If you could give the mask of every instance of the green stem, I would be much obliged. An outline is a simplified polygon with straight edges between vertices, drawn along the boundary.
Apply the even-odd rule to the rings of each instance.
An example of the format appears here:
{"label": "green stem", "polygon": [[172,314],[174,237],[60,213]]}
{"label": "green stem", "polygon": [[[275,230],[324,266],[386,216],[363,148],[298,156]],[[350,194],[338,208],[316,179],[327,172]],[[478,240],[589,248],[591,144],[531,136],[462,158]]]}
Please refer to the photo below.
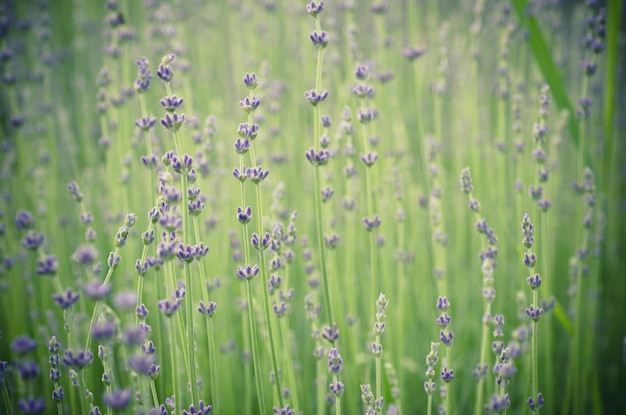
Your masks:
{"label": "green stem", "polygon": [[[488,336],[489,329],[488,326],[489,323],[484,322],[483,325],[481,337],[481,342],[480,363],[481,369],[486,363],[487,356]],[[474,413],[477,415],[484,413],[483,402],[484,394],[485,378],[481,375],[478,383],[478,387],[475,404]],[[491,303],[485,299],[484,310],[484,315],[490,315],[491,311]]]}
{"label": "green stem", "polygon": [[[264,250],[260,250],[261,273],[263,286],[263,297],[265,316],[267,324],[269,343],[273,369],[275,376],[276,391],[278,396],[279,406],[281,409],[283,406],[283,398],[281,390],[280,374],[279,373],[273,329],[271,309],[269,301],[269,294],[267,289],[268,285],[268,276],[267,263]],[[259,227],[261,227],[261,221],[262,215],[260,191],[257,184],[257,209],[259,213]]]}
{"label": "green stem", "polygon": [[296,413],[300,407],[298,397],[298,393],[296,379],[294,372],[293,364],[291,356],[291,351],[288,336],[287,337],[288,329],[286,318],[287,316],[283,316],[280,320],[279,332],[281,332],[283,345],[283,351],[285,359],[286,372],[289,386],[291,391],[291,395],[293,399],[293,408]]}
{"label": "green stem", "polygon": [[257,334],[255,321],[254,318],[254,311],[252,291],[251,284],[251,280],[246,280],[246,289],[248,305],[248,311],[251,339],[252,353],[254,369],[254,373],[256,385],[259,408],[259,414],[266,414],[262,380],[260,372],[260,365]]}
{"label": "green stem", "polygon": [[[197,377],[195,359],[195,336],[194,325],[193,304],[192,295],[194,291],[193,281],[189,267],[189,263],[185,262],[184,267],[186,296],[185,303],[186,329],[186,342],[188,363],[187,364],[188,374],[191,390],[191,399],[193,403],[198,403],[198,392]],[[182,204],[181,206],[183,222],[183,243],[186,247],[190,240],[189,233],[190,222],[188,205],[189,204],[187,171],[185,170],[180,174],[181,178]],[[173,131],[172,133],[178,157],[182,158],[183,156],[177,131]],[[167,96],[172,96],[170,82],[165,83]]]}
{"label": "green stem", "polygon": [[[219,407],[217,402],[219,395],[217,391],[217,368],[215,352],[215,337],[213,329],[212,316],[207,318],[206,322],[207,338],[207,346],[209,353],[209,358],[210,362],[209,369],[209,383],[211,388],[210,393],[212,405],[214,409]],[[198,262],[202,284],[201,285],[202,295],[204,299],[208,301],[209,299],[208,291],[206,283],[207,278],[203,261],[201,260]],[[200,231],[197,216],[193,216],[193,228],[196,245],[200,243]]]}
{"label": "green stem", "polygon": [[[323,240],[324,236],[324,227],[321,197],[321,182],[319,166],[314,166],[314,186],[318,248],[320,257],[325,306],[328,314],[328,324],[332,325],[335,321],[333,314],[329,291],[328,273],[326,259],[326,254]],[[313,140],[313,146],[315,151],[319,151],[320,125],[320,112],[318,106],[313,106],[313,123],[314,127]],[[321,92],[321,87],[324,50],[320,48],[317,54],[317,59],[315,89],[317,93]],[[321,26],[319,17],[315,16],[316,30],[321,33]]]}
{"label": "green stem", "polygon": [[335,322],[332,310],[329,286],[327,273],[326,254],[323,239],[323,220],[321,194],[321,181],[319,167],[315,166],[314,169],[314,187],[315,197],[316,219],[318,238],[318,248],[320,256],[322,276],[322,281],[325,305],[328,312],[328,317],[329,325],[331,325]]}
{"label": "green stem", "polygon": [[159,406],[159,401],[157,392],[154,380],[152,379],[150,379],[150,387],[153,400],[153,404],[155,408],[158,408]]}
{"label": "green stem", "polygon": [[[448,382],[446,385],[445,406],[445,414],[447,415],[451,415],[450,408],[451,410],[451,386],[452,382]],[[447,345],[449,346],[446,346],[446,364],[448,368],[449,371],[451,367],[451,345]]]}
{"label": "green stem", "polygon": [[322,358],[318,358],[316,366],[316,387],[317,395],[316,393],[317,407],[317,415],[322,415],[326,413],[325,408],[325,380],[326,380],[325,376],[326,372]]}
{"label": "green stem", "polygon": [[[5,382],[2,382],[1,386],[0,391],[2,394],[2,400],[4,404],[5,412],[8,415],[13,415],[13,409],[11,404],[11,400]],[[61,413],[63,412],[58,412]]]}
{"label": "green stem", "polygon": [[[375,361],[375,365],[376,387],[376,399],[378,399],[382,398],[382,386],[381,363],[381,356],[376,356]],[[380,346],[380,335],[377,334],[375,337],[376,344]]]}
{"label": "green stem", "polygon": [[[89,329],[85,346],[85,351],[90,350],[92,335],[93,326],[96,318],[99,311],[99,307],[101,303],[101,300],[97,300],[94,306],[94,308],[90,322]],[[102,285],[107,285],[111,278],[115,267],[110,267],[107,272],[105,279]],[[117,246],[112,256],[117,257],[119,249]]]}

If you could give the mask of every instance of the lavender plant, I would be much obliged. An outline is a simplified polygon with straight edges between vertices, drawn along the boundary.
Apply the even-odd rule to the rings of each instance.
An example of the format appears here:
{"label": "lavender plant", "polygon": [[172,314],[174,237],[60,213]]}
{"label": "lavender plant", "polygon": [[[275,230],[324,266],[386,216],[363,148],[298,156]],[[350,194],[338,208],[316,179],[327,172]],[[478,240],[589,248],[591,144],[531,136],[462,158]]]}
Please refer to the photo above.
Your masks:
{"label": "lavender plant", "polygon": [[[624,323],[626,282],[623,278],[624,184],[623,102],[619,1],[552,2],[427,0],[421,3],[246,0],[223,2],[123,1],[77,2],[3,2],[0,9],[0,413],[80,414],[345,413],[474,413],[619,413],[625,404]],[[523,236],[533,247],[520,244],[515,226],[524,214]],[[431,300],[442,297],[436,325]],[[527,277],[519,277],[520,257],[526,258]],[[450,316],[454,316],[454,352],[452,357]],[[463,194],[455,191],[461,170]]]}

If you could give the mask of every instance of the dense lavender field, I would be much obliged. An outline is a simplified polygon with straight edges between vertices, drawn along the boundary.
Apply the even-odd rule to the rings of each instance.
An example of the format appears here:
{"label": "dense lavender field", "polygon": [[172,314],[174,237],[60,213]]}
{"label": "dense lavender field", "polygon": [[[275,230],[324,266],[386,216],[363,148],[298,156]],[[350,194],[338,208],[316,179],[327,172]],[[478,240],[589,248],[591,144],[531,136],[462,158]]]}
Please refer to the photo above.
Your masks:
{"label": "dense lavender field", "polygon": [[3,0],[0,11],[0,414],[491,414],[614,414],[624,412],[626,379],[626,183],[623,1],[495,0],[290,1],[284,0],[39,0]]}

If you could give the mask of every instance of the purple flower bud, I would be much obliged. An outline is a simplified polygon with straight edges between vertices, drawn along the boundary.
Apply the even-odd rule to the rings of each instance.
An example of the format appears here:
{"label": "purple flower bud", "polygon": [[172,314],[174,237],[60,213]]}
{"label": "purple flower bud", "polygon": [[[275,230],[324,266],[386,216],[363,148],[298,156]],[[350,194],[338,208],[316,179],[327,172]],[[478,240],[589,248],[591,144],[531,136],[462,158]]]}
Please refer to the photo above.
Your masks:
{"label": "purple flower bud", "polygon": [[339,331],[338,327],[336,323],[335,324],[334,322],[333,327],[327,326],[322,330],[322,334],[321,334],[324,339],[331,343],[333,343],[338,340],[339,336]]}
{"label": "purple flower bud", "polygon": [[185,115],[174,112],[175,113],[166,113],[164,117],[160,120],[163,127],[173,133],[179,130],[183,123],[185,119]]}
{"label": "purple flower bud", "polygon": [[466,193],[471,193],[473,189],[471,175],[470,177],[470,172],[469,168],[464,168],[461,173],[460,183],[462,191]]}
{"label": "purple flower bud", "polygon": [[250,280],[255,277],[258,273],[260,269],[259,269],[258,265],[251,266],[247,265],[242,266],[244,267],[238,267],[237,272],[237,276],[241,279],[245,279]]}
{"label": "purple flower bud", "polygon": [[372,342],[371,347],[372,355],[373,353],[374,357],[379,358],[382,356],[383,349],[382,344],[376,342]]}
{"label": "purple flower bud", "polygon": [[449,302],[447,298],[448,297],[443,297],[439,296],[437,302],[437,308],[442,312],[447,312],[450,306]]}
{"label": "purple flower bud", "polygon": [[319,49],[323,49],[327,47],[329,39],[328,32],[324,31],[319,32],[315,31],[314,31],[310,33],[310,38],[314,46]]}
{"label": "purple flower bud", "polygon": [[367,67],[364,65],[357,65],[355,69],[355,75],[357,79],[358,80],[362,81],[366,79],[368,75]]}
{"label": "purple flower bud", "polygon": [[265,169],[264,171],[260,165],[255,168],[249,168],[246,170],[246,174],[249,179],[255,184],[258,184],[264,180],[269,174],[269,170]]}
{"label": "purple flower bud", "polygon": [[523,261],[526,266],[530,268],[534,267],[535,263],[536,265],[537,258],[536,254],[532,253],[533,252],[529,253],[528,252],[524,253],[524,259]]}
{"label": "purple flower bud", "polygon": [[437,387],[436,383],[432,381],[426,381],[424,384],[424,388],[427,394],[430,395],[431,395],[436,391]]}
{"label": "purple flower bud", "polygon": [[319,13],[323,10],[324,6],[324,2],[320,0],[317,4],[315,1],[311,1],[310,3],[306,5],[306,9],[307,13],[311,15],[312,17],[316,18]]}
{"label": "purple flower bud", "polygon": [[52,297],[53,301],[61,308],[65,309],[77,302],[79,298],[79,294],[75,292],[68,288],[65,292],[58,294],[53,294]]}
{"label": "purple flower bud", "polygon": [[106,343],[118,334],[118,326],[113,322],[109,320],[107,320],[100,322],[96,322],[92,327],[92,338],[102,343]]}
{"label": "purple flower bud", "polygon": [[260,125],[256,124],[240,123],[238,129],[238,135],[242,138],[247,138],[251,140],[252,141],[256,138],[259,130],[259,126]]}
{"label": "purple flower bud", "polygon": [[136,307],[136,313],[137,317],[141,320],[145,320],[147,318],[149,313],[145,305],[143,304],[142,304]]}
{"label": "purple flower bud", "polygon": [[111,251],[108,257],[107,263],[109,268],[111,268],[116,269],[119,264],[121,257],[113,252]]}
{"label": "purple flower bud", "polygon": [[531,410],[535,412],[538,412],[541,407],[542,407],[544,403],[544,399],[541,392],[539,392],[537,396],[536,400],[531,397],[527,398],[527,402]]}
{"label": "purple flower bud", "polygon": [[383,1],[377,4],[375,3],[371,5],[369,9],[371,13],[381,15],[387,13],[389,5],[387,1]]}
{"label": "purple flower bud", "polygon": [[247,170],[244,166],[241,170],[241,172],[239,168],[234,168],[233,172],[233,176],[242,183],[245,182],[248,177],[247,174]]}
{"label": "purple flower bud", "polygon": [[[83,195],[80,191],[78,185],[75,181],[71,181],[73,182],[68,183],[67,188],[70,193],[74,198],[75,201],[80,203],[82,201]],[[19,216],[19,211],[18,214]]]}
{"label": "purple flower bud", "polygon": [[129,388],[116,390],[110,393],[104,393],[103,400],[106,405],[114,410],[120,411],[126,408],[129,404],[131,400],[133,391]]}
{"label": "purple flower bud", "polygon": [[157,69],[156,73],[157,75],[162,81],[167,83],[171,81],[173,77],[172,67],[166,64],[160,63]]}
{"label": "purple flower bud", "polygon": [[259,83],[257,76],[253,73],[246,73],[243,78],[244,83],[248,89],[253,90],[258,86],[258,81]]}
{"label": "purple flower bud", "polygon": [[328,356],[328,367],[330,375],[337,375],[341,373],[343,364],[343,361],[339,353],[337,348],[331,347]]}
{"label": "purple flower bud", "polygon": [[535,307],[532,303],[525,311],[526,315],[536,322],[540,319],[543,313],[543,309],[539,307]]}
{"label": "purple flower bud", "polygon": [[317,153],[314,148],[310,148],[305,154],[308,161],[314,166],[318,166],[325,165],[328,161],[330,154],[326,149],[322,149]]}
{"label": "purple flower bud", "polygon": [[365,108],[367,109],[359,109],[357,112],[357,117],[362,124],[367,124],[378,116],[378,114],[376,110],[369,108]]}
{"label": "purple flower bud", "polygon": [[441,378],[444,382],[449,383],[453,380],[454,380],[454,372],[452,369],[448,369],[445,367],[444,367],[441,372]]}
{"label": "purple flower bud", "polygon": [[237,138],[235,141],[234,146],[235,150],[238,154],[242,155],[247,153],[250,147],[250,142],[247,138],[243,140],[241,138]]}
{"label": "purple flower bud", "polygon": [[362,154],[360,156],[361,161],[369,168],[369,167],[373,166],[378,159],[378,154],[375,152],[370,152],[372,153]]}
{"label": "purple flower bud", "polygon": [[191,404],[188,411],[184,409],[182,410],[182,414],[185,415],[208,415],[211,411],[213,406],[209,405],[205,406],[204,401],[200,399],[198,408],[195,407],[194,404]]}
{"label": "purple flower bud", "polygon": [[450,324],[451,320],[450,316],[445,313],[444,313],[437,317],[436,322],[438,326],[442,329],[444,329]]}
{"label": "purple flower bud", "polygon": [[43,397],[34,398],[30,397],[32,398],[20,399],[18,402],[18,406],[20,410],[23,414],[40,414],[44,413],[45,409],[45,401]]}
{"label": "purple flower bud", "polygon": [[412,62],[426,53],[426,48],[422,47],[414,47],[408,46],[403,49],[402,53],[405,58],[410,62]]}
{"label": "purple flower bud", "polygon": [[15,338],[11,344],[11,351],[21,356],[25,355],[35,350],[37,346],[37,342],[33,339],[26,335],[22,335]]}
{"label": "purple flower bud", "polygon": [[37,259],[37,263],[36,274],[44,276],[55,276],[58,269],[58,261],[55,255],[48,255],[41,259]]}
{"label": "purple flower bud", "polygon": [[372,231],[377,228],[380,227],[381,223],[380,216],[376,215],[371,219],[370,219],[366,217],[362,218],[362,220],[361,221],[366,230],[371,232]]}
{"label": "purple flower bud", "polygon": [[[364,83],[357,83],[352,89],[353,94],[362,99],[365,98],[373,98],[375,94],[375,89],[371,86]],[[361,112],[357,114],[360,121],[363,123],[369,122],[372,118],[372,110],[367,109],[365,113]]]}
{"label": "purple flower bud", "polygon": [[73,350],[69,349],[65,351],[63,359],[62,359],[64,364],[76,370],[80,370],[88,366],[92,363],[94,357],[92,351],[82,351],[75,353]]}
{"label": "purple flower bud", "polygon": [[173,96],[167,96],[160,100],[160,103],[163,108],[168,112],[172,113],[178,109],[182,106],[184,102],[184,101],[183,97],[179,98],[175,95],[171,95]]}
{"label": "purple flower bud", "polygon": [[198,310],[201,314],[211,318],[215,312],[217,308],[217,304],[215,302],[211,301],[207,305],[202,301],[200,301],[198,308]]}
{"label": "purple flower bud", "polygon": [[157,305],[159,309],[166,317],[170,317],[176,313],[182,304],[181,300],[177,298],[171,301],[167,299],[158,301]]}
{"label": "purple flower bud", "polygon": [[321,92],[317,92],[316,90],[309,90],[305,91],[305,97],[307,100],[312,106],[316,106],[321,102],[325,101],[328,95],[328,91],[325,90]]}
{"label": "purple flower bud", "polygon": [[58,402],[62,401],[64,397],[64,392],[62,386],[57,387],[59,388],[53,390],[52,395],[53,400],[57,401]]}
{"label": "purple flower bud", "polygon": [[440,333],[440,337],[441,343],[445,345],[446,346],[450,346],[452,343],[454,336],[452,332],[450,331],[446,333],[444,330],[441,330]]}
{"label": "purple flower bud", "polygon": [[181,261],[188,263],[192,262],[195,258],[195,247],[191,245],[184,245],[183,243],[179,243],[178,247],[177,256]]}
{"label": "purple flower bud", "polygon": [[106,297],[110,293],[111,289],[110,284],[102,285],[99,281],[95,280],[89,283],[88,283],[83,286],[83,291],[85,295],[93,300],[99,301]]}
{"label": "purple flower bud", "polygon": [[256,249],[261,251],[267,249],[269,246],[271,238],[271,235],[267,231],[261,239],[257,233],[253,233],[251,240],[252,244]]}
{"label": "purple flower bud", "polygon": [[44,234],[33,231],[29,231],[29,233],[25,235],[21,241],[22,246],[26,249],[31,250],[36,250],[43,244],[44,238]]}
{"label": "purple flower bud", "polygon": [[135,120],[135,125],[140,129],[145,132],[149,130],[154,126],[156,122],[156,118],[154,117],[146,116]]}
{"label": "purple flower bud", "polygon": [[240,107],[248,114],[255,111],[259,106],[261,102],[259,98],[252,96],[254,97],[246,97],[242,100],[240,102]]}

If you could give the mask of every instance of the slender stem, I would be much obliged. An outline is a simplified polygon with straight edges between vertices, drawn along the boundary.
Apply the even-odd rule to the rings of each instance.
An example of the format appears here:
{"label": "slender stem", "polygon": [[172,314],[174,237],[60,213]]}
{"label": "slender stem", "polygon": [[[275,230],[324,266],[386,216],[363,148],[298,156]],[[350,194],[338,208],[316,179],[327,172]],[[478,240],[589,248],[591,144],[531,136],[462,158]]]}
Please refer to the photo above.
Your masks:
{"label": "slender stem", "polygon": [[[451,410],[451,386],[452,382],[448,382],[446,385],[445,406],[445,414],[447,415],[451,415],[450,408]],[[446,364],[449,370],[451,367],[451,345],[447,345],[449,346],[446,346]]]}
{"label": "slender stem", "polygon": [[178,381],[178,377],[176,361],[176,342],[175,340],[172,326],[173,322],[169,319],[165,321],[170,323],[169,326],[168,335],[170,346],[170,366],[172,382],[173,393],[175,394],[175,404],[174,408],[173,413],[178,413],[178,407],[182,398],[180,391],[180,386]]}
{"label": "slender stem", "polygon": [[[0,391],[2,394],[2,400],[4,404],[5,412],[8,415],[13,415],[13,409],[11,403],[10,397],[5,382],[2,382],[1,386]],[[62,410],[58,413],[62,413]]]}
{"label": "slender stem", "polygon": [[[485,382],[485,378],[481,373],[478,383],[478,387],[475,404],[474,413],[477,415],[484,413],[483,403]],[[483,365],[486,364],[487,356],[488,336],[489,330],[488,323],[484,321],[482,329],[481,340],[480,365],[482,370]],[[489,315],[491,312],[491,302],[484,299],[484,315]]]}
{"label": "slender stem", "polygon": [[290,387],[291,391],[291,395],[293,399],[293,409],[297,412],[300,407],[298,397],[296,379],[294,372],[293,365],[294,367],[291,357],[291,351],[289,345],[289,340],[287,335],[288,331],[286,316],[283,316],[280,320],[279,331],[281,332],[283,347],[283,351],[285,359],[286,371],[288,379],[288,383]]}
{"label": "slender stem", "polygon": [[[195,341],[194,320],[192,295],[194,291],[193,282],[188,262],[184,262],[184,269],[186,295],[185,304],[186,330],[187,365],[188,374],[191,391],[191,399],[193,403],[198,402],[198,392],[197,377],[195,359]],[[190,222],[188,205],[189,201],[187,172],[183,171],[180,175],[181,177],[182,205],[181,210],[183,222],[183,244],[186,245],[190,240],[190,231],[189,233]],[[177,131],[172,131],[173,139],[178,157],[183,157]],[[166,91],[168,97],[172,95],[170,83],[165,83]]]}
{"label": "slender stem", "polygon": [[[89,329],[85,346],[86,351],[90,349],[92,337],[92,332],[96,317],[99,311],[99,307],[101,303],[101,300],[97,300],[94,306],[89,326]],[[105,279],[102,285],[107,285],[109,282],[114,271],[115,267],[110,267],[107,272]],[[117,246],[112,256],[117,257],[119,249]]]}
{"label": "slender stem", "polygon": [[[269,294],[267,289],[268,285],[268,276],[267,263],[264,250],[260,250],[261,273],[263,286],[263,297],[265,316],[267,324],[269,343],[273,368],[275,376],[276,391],[278,395],[279,407],[283,408],[283,398],[281,388],[280,376],[278,366],[274,336],[271,309],[269,301]],[[256,188],[257,204],[257,210],[259,214],[259,230],[261,233],[262,223],[261,225],[262,213],[262,208],[260,190],[257,184]]]}
{"label": "slender stem", "polygon": [[215,334],[213,322],[212,317],[209,317],[207,325],[208,325],[207,330],[208,344],[209,354],[210,368],[209,372],[211,389],[211,396],[212,404],[213,408],[219,408],[219,395],[217,377],[217,361],[215,341]]}
{"label": "slender stem", "polygon": [[[379,354],[375,359],[375,365],[376,387],[376,399],[378,399],[382,398],[382,387],[381,364],[381,357]],[[375,341],[377,345],[380,345],[380,335],[377,334],[375,337]]]}
{"label": "slender stem", "polygon": [[155,383],[153,379],[150,379],[150,387],[153,400],[153,404],[155,408],[158,408],[159,406],[159,401]]}
{"label": "slender stem", "polygon": [[[209,375],[210,393],[213,409],[219,408],[217,401],[219,396],[217,390],[217,368],[215,352],[215,335],[213,329],[212,317],[208,317],[206,320],[207,340],[207,346],[209,353],[209,358],[210,362],[209,369]],[[203,298],[208,301],[209,297],[206,282],[206,274],[204,264],[201,259],[198,263],[200,271],[200,275],[202,283],[201,288]],[[196,245],[200,243],[200,230],[197,216],[193,216],[193,228]]]}
{"label": "slender stem", "polygon": [[325,378],[326,371],[322,359],[318,357],[316,367],[316,387],[317,395],[316,393],[317,407],[317,414],[322,415],[326,413],[325,408],[325,384],[326,376]]}
{"label": "slender stem", "polygon": [[[336,396],[335,399],[335,415],[341,415],[341,396]],[[338,377],[337,375],[333,375],[333,381],[336,385],[338,381]]]}
{"label": "slender stem", "polygon": [[335,322],[333,314],[329,290],[328,282],[326,258],[326,254],[323,239],[323,220],[321,194],[321,183],[319,167],[314,167],[314,187],[315,197],[316,219],[318,238],[318,248],[320,256],[324,297],[325,305],[328,312],[328,319],[330,326]]}
{"label": "slender stem", "polygon": [[[325,305],[328,315],[328,324],[332,325],[335,321],[333,314],[329,291],[329,283],[325,249],[323,240],[324,236],[323,230],[324,226],[322,209],[321,194],[321,182],[319,165],[314,168],[314,183],[315,201],[318,247],[319,252]],[[314,127],[313,140],[313,146],[316,152],[319,150],[320,126],[321,122],[319,108],[316,106],[313,107],[313,123]],[[317,53],[317,58],[315,84],[315,91],[321,93],[322,74],[324,53],[324,48],[318,48]],[[314,16],[316,32],[322,33],[321,23],[319,16]]]}
{"label": "slender stem", "polygon": [[246,280],[246,290],[248,305],[248,311],[251,339],[252,353],[257,394],[259,409],[259,413],[262,414],[266,413],[263,389],[263,384],[260,372],[260,364],[258,346],[257,332],[254,317],[254,310],[251,284],[251,280]]}

